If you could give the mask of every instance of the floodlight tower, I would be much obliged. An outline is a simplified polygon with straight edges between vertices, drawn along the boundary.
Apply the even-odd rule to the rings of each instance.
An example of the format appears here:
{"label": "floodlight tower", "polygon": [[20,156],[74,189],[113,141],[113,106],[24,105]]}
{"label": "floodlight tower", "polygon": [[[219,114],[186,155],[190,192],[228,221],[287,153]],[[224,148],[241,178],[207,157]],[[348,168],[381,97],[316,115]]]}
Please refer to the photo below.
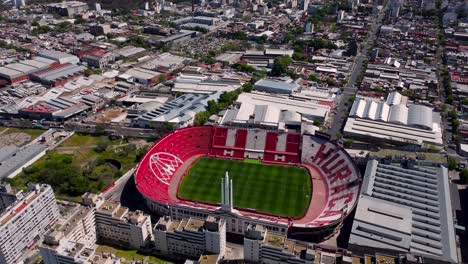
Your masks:
{"label": "floodlight tower", "polygon": [[221,185],[221,194],[222,206],[222,210],[232,212],[233,208],[233,194],[232,183],[232,179],[229,179],[229,176],[227,170],[224,178],[222,178]]}

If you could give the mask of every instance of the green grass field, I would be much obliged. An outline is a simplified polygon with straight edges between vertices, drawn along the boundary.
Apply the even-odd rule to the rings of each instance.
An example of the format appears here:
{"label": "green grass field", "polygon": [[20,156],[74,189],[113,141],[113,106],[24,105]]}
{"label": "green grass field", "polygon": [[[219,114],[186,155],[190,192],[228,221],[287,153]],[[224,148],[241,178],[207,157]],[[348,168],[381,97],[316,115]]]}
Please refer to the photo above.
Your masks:
{"label": "green grass field", "polygon": [[183,178],[178,191],[178,198],[200,202],[215,203],[221,203],[221,180],[224,176],[226,171],[228,171],[231,179],[233,180],[234,202],[235,207],[242,208],[254,208],[259,212],[288,217],[302,217],[308,209],[311,192],[311,179],[306,169],[300,167],[276,165],[269,165],[247,161],[206,158],[200,158],[190,169],[187,175]]}

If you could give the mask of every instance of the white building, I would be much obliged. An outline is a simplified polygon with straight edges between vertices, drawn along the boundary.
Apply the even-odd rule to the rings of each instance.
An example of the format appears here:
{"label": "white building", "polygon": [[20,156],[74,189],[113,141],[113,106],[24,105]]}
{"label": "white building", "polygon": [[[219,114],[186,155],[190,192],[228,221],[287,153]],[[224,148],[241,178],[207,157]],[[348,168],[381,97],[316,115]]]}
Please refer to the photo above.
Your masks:
{"label": "white building", "polygon": [[[19,263],[24,249],[31,245],[44,235],[45,231],[59,218],[59,210],[54,197],[54,193],[50,185],[31,184],[28,186],[30,191],[11,203],[0,216],[0,264]],[[10,193],[13,191],[10,189]]]}
{"label": "white building", "polygon": [[160,218],[154,229],[155,245],[157,250],[166,255],[177,255],[189,257],[198,257],[206,252],[214,254],[224,255],[226,246],[226,221],[223,219],[216,219],[215,217],[209,216],[204,220],[194,218],[175,220],[167,216]]}
{"label": "white building", "polygon": [[250,225],[247,230],[244,239],[244,245],[243,250],[245,260],[260,263],[272,264],[287,263],[315,263],[316,255],[317,252],[314,250],[313,245],[305,242],[301,243],[286,238],[285,236],[270,232],[261,225]]}
{"label": "white building", "polygon": [[326,120],[331,109],[329,105],[321,104],[315,100],[305,100],[305,98],[296,98],[288,96],[254,92],[240,94],[236,102],[236,107],[227,110],[220,123],[224,125],[246,126],[251,127],[253,126],[261,128],[276,128],[280,130],[287,128],[300,128],[302,121],[313,123],[314,120],[319,120],[323,122]]}
{"label": "white building", "polygon": [[139,211],[133,212],[117,203],[107,201],[95,194],[84,194],[82,205],[77,205],[75,211],[63,222],[59,224],[45,235],[44,241],[39,248],[45,264],[96,263],[90,261],[97,258],[105,263],[116,263],[115,259],[101,256],[95,252],[96,247],[95,243],[99,241],[128,248],[140,249],[146,246],[152,238],[152,229],[150,216],[146,215]]}
{"label": "white building", "polygon": [[59,62],[61,64],[69,63],[74,64],[78,64],[80,61],[78,57],[67,53],[54,50],[42,50],[38,55],[38,57],[40,57]]}
{"label": "white building", "polygon": [[440,123],[440,113],[435,112],[430,108],[426,106],[406,103],[406,98],[395,92],[389,95],[386,101],[362,98],[357,98],[354,102],[351,109],[350,114],[345,126],[344,131],[345,136],[361,138],[368,140],[379,140],[394,144],[409,144],[422,146],[424,144],[430,144],[435,146],[439,146],[443,144],[442,135],[442,131]]}

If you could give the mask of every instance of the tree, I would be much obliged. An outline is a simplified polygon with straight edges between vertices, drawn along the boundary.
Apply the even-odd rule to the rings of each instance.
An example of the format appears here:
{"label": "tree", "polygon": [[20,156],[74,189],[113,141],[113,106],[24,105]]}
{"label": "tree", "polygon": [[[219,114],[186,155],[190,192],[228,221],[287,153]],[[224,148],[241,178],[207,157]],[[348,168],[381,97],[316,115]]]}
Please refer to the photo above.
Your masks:
{"label": "tree", "polygon": [[289,66],[292,62],[291,58],[288,56],[283,56],[283,57],[275,59],[274,62],[271,72],[272,75],[275,76],[279,76],[283,75],[288,72],[287,71]]}
{"label": "tree", "polygon": [[297,61],[300,61],[304,60],[304,56],[303,53],[299,52],[294,52],[292,58]]}
{"label": "tree", "polygon": [[456,110],[452,110],[450,111],[449,112],[449,116],[453,119],[457,119],[458,116]]}
{"label": "tree", "polygon": [[463,169],[459,174],[461,183],[462,182],[463,183],[468,183],[468,168]]}
{"label": "tree", "polygon": [[457,167],[457,162],[454,158],[450,157],[448,159],[448,169],[451,171],[455,170]]}
{"label": "tree", "polygon": [[254,90],[254,85],[251,83],[245,83],[243,86],[243,91],[248,93],[252,92],[253,88]]}
{"label": "tree", "polygon": [[85,69],[84,73],[86,77],[90,77],[89,76],[94,74],[94,73],[93,69],[89,68]]}
{"label": "tree", "polygon": [[319,81],[319,79],[317,75],[315,74],[310,74],[308,78],[309,80],[315,82]]}
{"label": "tree", "polygon": [[105,151],[106,151],[106,150],[108,146],[108,142],[104,140],[105,141],[100,141],[96,146],[94,149],[95,152],[101,153]]}
{"label": "tree", "polygon": [[446,99],[446,100],[448,104],[452,104],[452,103],[454,99],[454,98],[453,94],[449,94]]}
{"label": "tree", "polygon": [[211,101],[208,101],[207,110],[210,114],[214,114],[218,112],[219,110],[219,108],[218,103],[213,100],[209,100]]}
{"label": "tree", "polygon": [[444,103],[441,107],[441,111],[444,112],[446,112],[447,108],[447,105],[445,104]]}
{"label": "tree", "polygon": [[313,125],[317,126],[321,126],[322,124],[323,123],[319,120],[314,120]]}
{"label": "tree", "polygon": [[165,82],[167,79],[166,75],[165,74],[161,74],[158,78],[158,82],[161,83]]}
{"label": "tree", "polygon": [[205,124],[208,120],[210,115],[207,111],[203,111],[196,114],[194,120],[194,125],[196,126],[200,126]]}
{"label": "tree", "polygon": [[352,146],[353,142],[354,142],[353,139],[346,139],[343,143],[345,147],[349,147],[348,148]]}

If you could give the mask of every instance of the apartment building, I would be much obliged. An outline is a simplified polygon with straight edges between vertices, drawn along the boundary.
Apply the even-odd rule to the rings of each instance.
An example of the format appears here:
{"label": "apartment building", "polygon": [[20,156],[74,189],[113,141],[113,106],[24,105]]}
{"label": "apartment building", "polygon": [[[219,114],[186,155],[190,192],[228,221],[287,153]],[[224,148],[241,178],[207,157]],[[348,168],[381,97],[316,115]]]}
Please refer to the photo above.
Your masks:
{"label": "apartment building", "polygon": [[20,199],[24,196],[24,194],[22,190],[18,190],[11,188],[10,184],[6,183],[0,185],[0,213],[1,213],[12,204],[16,201]]}
{"label": "apartment building", "polygon": [[95,194],[87,193],[83,196],[83,200],[81,205],[76,205],[71,215],[67,217],[65,222],[59,224],[44,237],[44,241],[39,248],[45,264],[69,264],[100,263],[111,264],[120,262],[111,256],[100,255],[96,250],[96,242],[99,241],[106,243],[114,244],[123,247],[139,249],[146,246],[148,242],[152,239],[152,229],[150,216],[146,215],[139,211],[133,212],[117,203],[106,201],[101,197]]}
{"label": "apartment building", "polygon": [[249,225],[244,240],[244,259],[247,261],[251,261],[261,263],[274,264],[279,263],[316,263],[317,253],[314,249],[313,245],[305,242],[301,243],[288,239],[284,236],[276,233],[270,232],[261,225]]}
{"label": "apartment building", "polygon": [[152,238],[153,233],[152,230],[152,226],[150,216],[144,214],[140,211],[129,211],[129,209],[120,205],[120,204],[107,201],[104,201],[101,206],[97,208],[95,218],[97,235],[98,239],[107,242],[130,248],[143,248]]}
{"label": "apartment building", "polygon": [[154,233],[155,248],[161,253],[165,255],[176,255],[197,258],[205,253],[217,254],[221,256],[224,255],[226,246],[226,221],[223,219],[216,219],[215,217],[209,216],[204,220],[193,218],[178,220],[174,220],[167,216],[161,218],[155,226]]}
{"label": "apartment building", "polygon": [[[54,197],[54,193],[50,185],[28,184],[29,191],[23,195],[19,195],[15,200],[9,200],[9,204],[0,216],[0,264],[18,263],[20,262],[23,250],[36,242],[43,236],[47,229],[55,223],[59,217],[59,210]],[[14,191],[8,186],[0,192],[0,196],[4,197],[8,196],[11,198]]]}

